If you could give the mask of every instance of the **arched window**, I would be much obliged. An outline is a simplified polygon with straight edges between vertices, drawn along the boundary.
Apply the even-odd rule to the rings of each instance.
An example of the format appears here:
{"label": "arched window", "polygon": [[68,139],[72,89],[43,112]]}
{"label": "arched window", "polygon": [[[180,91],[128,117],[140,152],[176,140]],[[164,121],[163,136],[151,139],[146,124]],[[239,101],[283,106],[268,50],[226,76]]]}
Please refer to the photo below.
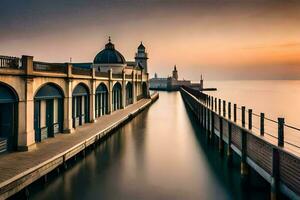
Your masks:
{"label": "arched window", "polygon": [[118,81],[113,87],[112,94],[112,107],[113,111],[117,110],[121,108],[122,98],[122,91],[121,93],[122,89],[121,85]]}
{"label": "arched window", "polygon": [[18,113],[18,98],[15,91],[10,87],[4,83],[0,83],[0,137],[0,153],[9,150],[9,151],[14,150],[16,150],[17,146],[17,141]]}
{"label": "arched window", "polygon": [[133,103],[133,90],[132,83],[130,82],[128,82],[126,86],[126,106]]}
{"label": "arched window", "polygon": [[89,122],[89,90],[87,86],[82,83],[80,83],[74,88],[72,96],[72,111],[73,123],[73,127],[76,128],[76,127],[84,124],[85,123]]}
{"label": "arched window", "polygon": [[40,88],[34,97],[34,118],[35,140],[37,143],[49,137],[54,137],[54,134],[59,133],[63,131],[63,93],[59,87],[52,83],[48,83]]}
{"label": "arched window", "polygon": [[99,117],[108,113],[108,91],[106,85],[103,83],[102,83],[97,87],[96,91],[95,102],[95,116],[98,117]]}

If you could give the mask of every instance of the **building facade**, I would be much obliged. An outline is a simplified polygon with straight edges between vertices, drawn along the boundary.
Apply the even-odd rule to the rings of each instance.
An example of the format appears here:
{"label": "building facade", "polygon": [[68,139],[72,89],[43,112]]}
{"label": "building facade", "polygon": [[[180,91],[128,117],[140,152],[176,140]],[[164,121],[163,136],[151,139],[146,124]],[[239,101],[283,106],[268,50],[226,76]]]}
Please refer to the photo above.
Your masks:
{"label": "building facade", "polygon": [[157,90],[178,91],[181,86],[191,86],[192,84],[190,80],[178,80],[178,73],[176,65],[175,65],[173,70],[172,72],[172,76],[170,76],[166,78],[158,78],[156,72],[154,78],[150,79],[150,89]]}
{"label": "building facade", "polygon": [[41,142],[60,133],[72,133],[77,127],[87,123],[93,123],[100,117],[111,113],[134,103],[143,98],[149,98],[149,85],[147,67],[147,54],[144,47],[141,51],[138,47],[138,52],[143,51],[145,57],[139,56],[135,61],[127,62],[121,53],[116,50],[110,38],[104,49],[97,54],[93,62],[89,63],[50,63],[35,61],[32,56],[22,56],[21,58],[4,56],[0,56],[0,152],[20,150],[29,150],[35,148],[37,142]]}

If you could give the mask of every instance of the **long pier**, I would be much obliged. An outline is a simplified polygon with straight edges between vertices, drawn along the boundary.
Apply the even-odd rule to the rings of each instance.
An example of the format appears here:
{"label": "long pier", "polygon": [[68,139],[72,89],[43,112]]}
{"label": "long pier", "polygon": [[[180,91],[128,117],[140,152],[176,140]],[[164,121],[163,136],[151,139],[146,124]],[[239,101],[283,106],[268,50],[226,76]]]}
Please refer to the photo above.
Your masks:
{"label": "long pier", "polygon": [[[191,88],[186,87],[182,87],[180,91],[183,99],[187,106],[193,113],[201,126],[207,130],[207,136],[211,139],[218,138],[218,147],[221,153],[225,151],[228,157],[232,157],[234,151],[240,158],[240,168],[242,176],[247,176],[250,167],[254,170],[270,183],[271,189],[271,199],[278,199],[279,190],[291,199],[300,199],[300,157],[297,152],[285,147],[284,136],[284,118],[278,118],[278,127],[277,131],[278,137],[271,139],[264,134],[264,116],[262,116],[260,126],[260,134],[256,134],[252,129],[253,125],[252,118],[252,109],[248,110],[247,128],[246,125],[246,110],[244,106],[241,109],[241,117],[237,115],[237,107],[235,103],[232,110],[231,102],[226,105],[226,102],[209,96]],[[241,123],[236,122],[238,117],[241,119]]]}
{"label": "long pier", "polygon": [[101,117],[94,123],[89,123],[77,128],[74,134],[61,134],[54,138],[48,140],[42,143],[37,144],[37,149],[29,152],[14,152],[2,156],[0,162],[0,199],[5,199],[23,190],[24,190],[25,195],[29,195],[27,188],[30,184],[43,177],[47,180],[47,174],[56,169],[59,171],[59,168],[67,168],[68,160],[74,158],[78,155],[85,155],[85,151],[89,148],[93,147],[100,141],[112,133],[112,131],[130,120],[144,109],[148,107],[160,97],[157,93],[152,94],[150,99],[143,99],[134,104],[130,105],[124,109],[113,112],[111,115],[105,115]]}

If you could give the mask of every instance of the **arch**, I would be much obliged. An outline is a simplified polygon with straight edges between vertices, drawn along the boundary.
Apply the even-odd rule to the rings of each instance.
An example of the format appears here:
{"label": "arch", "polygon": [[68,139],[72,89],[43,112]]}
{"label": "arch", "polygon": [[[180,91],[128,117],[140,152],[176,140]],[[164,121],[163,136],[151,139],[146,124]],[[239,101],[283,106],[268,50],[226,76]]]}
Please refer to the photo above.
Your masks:
{"label": "arch", "polygon": [[[44,83],[38,87],[35,91],[33,96],[36,97],[46,95],[44,96],[48,95],[50,96],[52,94],[53,96],[53,93],[57,93],[55,94],[62,97],[60,98],[64,98],[65,96],[64,90],[62,88],[59,84],[52,82],[47,82],[45,83]],[[47,94],[47,92],[51,92],[52,93],[50,94]]]}
{"label": "arch", "polygon": [[9,85],[3,82],[0,82],[0,103],[17,102],[19,98],[16,91]]}
{"label": "arch", "polygon": [[34,96],[34,98],[38,99],[41,98],[63,98],[64,96],[64,95],[63,91],[61,87],[54,83],[50,82],[50,83],[43,84],[36,92]]}
{"label": "arch", "polygon": [[83,83],[78,83],[80,84],[77,84],[72,93],[72,112],[73,124],[73,128],[77,128],[76,127],[84,124],[85,123],[89,122],[89,109],[90,105],[89,100],[89,90],[88,86]]}
{"label": "arch", "polygon": [[17,132],[18,126],[18,96],[16,92],[12,87],[5,83],[1,82],[0,83],[0,111],[1,109],[0,116],[0,153],[2,152],[16,150],[17,148],[17,144],[18,136]]}
{"label": "arch", "polygon": [[72,95],[74,96],[78,96],[89,95],[89,90],[88,86],[83,83],[78,83],[80,84],[77,84],[75,88],[73,90]]}
{"label": "arch", "polygon": [[35,141],[40,142],[45,139],[49,137],[54,137],[54,135],[63,131],[63,101],[64,95],[62,89],[56,84],[51,82],[44,84],[39,88],[35,94],[34,99],[34,119]]}
{"label": "arch", "polygon": [[126,85],[126,106],[133,103],[133,87],[131,82],[128,82]]}
{"label": "arch", "polygon": [[143,82],[142,87],[142,93],[144,98],[148,98],[148,87],[146,82]]}
{"label": "arch", "polygon": [[121,109],[122,105],[122,87],[120,83],[118,82],[116,82],[113,87],[112,92],[112,107],[113,111],[120,109]]}
{"label": "arch", "polygon": [[108,90],[105,84],[104,83],[100,83],[97,88],[96,90],[95,101],[95,116],[98,117],[99,117],[108,113]]}

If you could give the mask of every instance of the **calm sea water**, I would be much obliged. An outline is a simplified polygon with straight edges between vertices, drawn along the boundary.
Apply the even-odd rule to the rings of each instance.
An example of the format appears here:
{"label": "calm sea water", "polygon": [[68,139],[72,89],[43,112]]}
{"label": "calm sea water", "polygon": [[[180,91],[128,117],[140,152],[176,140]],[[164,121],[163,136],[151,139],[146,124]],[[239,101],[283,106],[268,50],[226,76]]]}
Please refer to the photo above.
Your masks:
{"label": "calm sea water", "polygon": [[287,123],[294,125],[300,128],[300,121],[299,117],[300,109],[300,81],[288,81],[290,80],[282,81],[278,81],[263,80],[259,81],[209,81],[205,82],[205,87],[218,87],[218,90],[214,92],[207,92],[216,97],[220,98],[224,100],[230,101],[239,105],[244,105],[248,108],[253,109],[253,112],[257,113],[264,112],[266,116],[272,118],[276,120],[279,117],[284,117]]}
{"label": "calm sea water", "polygon": [[[215,87],[219,90],[206,93],[213,96],[237,104],[240,108],[243,104],[247,109],[252,108],[253,112],[259,115],[262,111],[266,117],[277,121],[277,117],[284,117],[286,124],[300,128],[300,121],[299,117],[300,109],[300,81],[289,80],[279,81],[262,80],[260,81],[209,81],[205,82],[205,87]],[[285,133],[286,141],[300,148],[300,131],[285,127]],[[276,137],[277,137],[277,124],[266,120],[266,132]],[[254,131],[259,132],[259,117],[253,116]],[[240,112],[239,114],[238,113],[240,119]]]}
{"label": "calm sea water", "polygon": [[179,92],[160,92],[160,99],[147,110],[143,112],[109,138],[87,154],[85,158],[80,159],[73,163],[71,167],[59,175],[54,177],[45,185],[37,182],[31,190],[31,199],[133,199],[185,199],[269,199],[270,190],[269,185],[263,179],[253,172],[250,179],[241,179],[239,164],[237,159],[229,166],[225,156],[220,155],[217,149],[217,144],[211,144],[207,139],[204,131],[200,129],[193,117],[186,109]]}

